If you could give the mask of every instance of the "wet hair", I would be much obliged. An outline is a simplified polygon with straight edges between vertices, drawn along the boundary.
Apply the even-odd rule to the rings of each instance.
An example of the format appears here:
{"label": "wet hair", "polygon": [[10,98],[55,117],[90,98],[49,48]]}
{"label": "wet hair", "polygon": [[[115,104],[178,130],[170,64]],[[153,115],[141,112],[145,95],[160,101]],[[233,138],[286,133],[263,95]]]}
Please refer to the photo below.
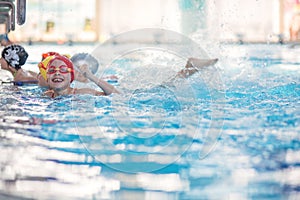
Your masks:
{"label": "wet hair", "polygon": [[91,55],[92,54],[86,53],[78,53],[74,55],[70,58],[70,59],[77,70],[79,66],[83,64],[82,63],[88,64],[89,69],[93,74],[97,73],[99,65],[99,64],[96,58]]}
{"label": "wet hair", "polygon": [[13,67],[17,70],[21,68],[22,65],[24,65],[28,57],[28,54],[23,47],[17,44],[11,44],[13,45],[9,45],[4,48],[1,55],[11,67]]}

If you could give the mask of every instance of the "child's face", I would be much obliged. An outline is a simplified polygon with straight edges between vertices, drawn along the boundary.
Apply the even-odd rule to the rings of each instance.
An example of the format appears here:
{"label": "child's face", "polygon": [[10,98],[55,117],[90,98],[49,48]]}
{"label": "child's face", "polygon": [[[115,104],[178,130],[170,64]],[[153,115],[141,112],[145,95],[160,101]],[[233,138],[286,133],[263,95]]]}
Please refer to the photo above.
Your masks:
{"label": "child's face", "polygon": [[51,64],[47,69],[47,81],[51,89],[58,89],[60,90],[68,88],[70,86],[71,78],[71,69],[67,67],[67,66],[63,61],[59,60],[53,60]]}

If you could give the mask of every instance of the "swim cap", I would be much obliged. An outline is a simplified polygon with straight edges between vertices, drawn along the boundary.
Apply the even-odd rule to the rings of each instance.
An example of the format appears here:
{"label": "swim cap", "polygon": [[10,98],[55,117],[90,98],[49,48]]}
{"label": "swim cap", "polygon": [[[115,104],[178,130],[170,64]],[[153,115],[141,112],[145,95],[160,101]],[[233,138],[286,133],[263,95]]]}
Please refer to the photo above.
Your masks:
{"label": "swim cap", "polygon": [[[42,56],[42,61],[38,63],[38,65],[40,73],[45,80],[47,80],[47,65],[52,58],[56,55],[60,55],[59,53],[55,52],[46,52],[48,53],[43,53]],[[68,58],[71,57],[67,54],[62,55]]]}
{"label": "swim cap", "polygon": [[[47,53],[43,53],[42,56],[42,61],[48,57],[50,56],[57,55],[61,55],[59,53],[55,52],[45,52]],[[68,54],[61,54],[63,55],[69,58],[70,58],[70,55]]]}
{"label": "swim cap", "polygon": [[[49,62],[54,56],[53,54],[53,56],[49,56],[42,60],[38,65],[41,76],[46,80],[47,80],[47,74],[46,76],[47,72],[47,66]],[[58,53],[57,55],[59,55]]]}
{"label": "swim cap", "polygon": [[2,52],[2,58],[4,58],[10,66],[14,67],[16,70],[20,69],[22,65],[24,65],[28,57],[28,54],[22,46],[16,44],[12,44],[5,47]]}
{"label": "swim cap", "polygon": [[47,53],[43,53],[42,56],[42,61],[48,57],[51,56],[55,55],[59,55],[59,53],[55,52],[45,52]]}
{"label": "swim cap", "polygon": [[96,58],[91,55],[92,54],[86,53],[77,53],[71,57],[71,60],[75,68],[80,68],[78,67],[84,64],[87,64],[89,68],[89,69],[94,75],[97,71],[99,66],[99,64]]}
{"label": "swim cap", "polygon": [[53,55],[55,56],[50,56],[48,63],[47,61],[46,69],[51,66],[52,62],[56,60],[60,60],[64,62],[67,66],[67,67],[71,68],[72,71],[70,72],[71,74],[71,81],[70,81],[71,83],[74,79],[74,68],[72,63],[70,59],[63,55]]}

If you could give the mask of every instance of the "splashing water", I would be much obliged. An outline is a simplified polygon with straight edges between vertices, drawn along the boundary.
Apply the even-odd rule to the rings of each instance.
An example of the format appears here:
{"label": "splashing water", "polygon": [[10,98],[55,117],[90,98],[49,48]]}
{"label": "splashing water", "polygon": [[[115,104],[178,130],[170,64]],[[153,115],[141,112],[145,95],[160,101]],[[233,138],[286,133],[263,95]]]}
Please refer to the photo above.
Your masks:
{"label": "splashing water", "polygon": [[[160,83],[165,81],[185,65],[185,59],[167,53],[158,56],[151,49],[142,55],[131,53],[117,59],[99,75],[116,73],[120,79],[115,85],[125,93],[106,97],[95,97],[87,95],[59,97],[53,100],[42,96],[43,89],[33,86],[16,87],[9,85],[1,85],[0,117],[2,121],[0,125],[0,197],[6,198],[69,199],[124,199],[128,198],[171,199],[215,199],[225,198],[250,199],[295,199],[299,194],[299,164],[300,160],[299,109],[300,92],[299,87],[298,48],[291,49],[287,46],[253,45],[224,45],[224,54],[217,65],[226,89],[224,102],[212,94],[219,91],[207,84],[208,80],[214,82],[207,71],[203,71],[171,87],[160,87]],[[210,132],[222,130],[212,151],[205,157],[200,159],[204,143],[215,138],[210,138]],[[16,120],[28,120],[32,117],[48,120],[53,122],[33,125],[28,123],[17,123]]]}

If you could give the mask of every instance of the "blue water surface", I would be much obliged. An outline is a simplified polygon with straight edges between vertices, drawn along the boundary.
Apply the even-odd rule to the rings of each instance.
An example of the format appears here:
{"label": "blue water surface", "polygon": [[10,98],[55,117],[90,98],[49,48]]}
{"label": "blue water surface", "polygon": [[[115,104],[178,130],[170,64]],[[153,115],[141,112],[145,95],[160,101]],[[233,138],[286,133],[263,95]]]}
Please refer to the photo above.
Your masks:
{"label": "blue water surface", "polygon": [[[143,75],[143,81],[151,78],[152,81],[133,84],[126,79],[129,73],[135,81],[139,81],[131,71],[132,66],[143,64],[143,58],[121,58],[103,73],[116,74],[121,79],[112,83],[124,93],[101,97],[86,95],[57,97],[53,99],[43,96],[44,89],[34,85],[26,86],[1,85],[0,119],[0,198],[67,199],[297,199],[300,195],[300,120],[299,113],[300,91],[299,48],[286,45],[223,45],[224,51],[215,67],[222,79],[217,79],[219,88],[207,83],[216,76],[209,71],[201,71],[178,84],[163,86],[153,82],[152,78],[158,74],[135,70],[137,76]],[[36,124],[28,123],[33,118],[39,120]]]}

